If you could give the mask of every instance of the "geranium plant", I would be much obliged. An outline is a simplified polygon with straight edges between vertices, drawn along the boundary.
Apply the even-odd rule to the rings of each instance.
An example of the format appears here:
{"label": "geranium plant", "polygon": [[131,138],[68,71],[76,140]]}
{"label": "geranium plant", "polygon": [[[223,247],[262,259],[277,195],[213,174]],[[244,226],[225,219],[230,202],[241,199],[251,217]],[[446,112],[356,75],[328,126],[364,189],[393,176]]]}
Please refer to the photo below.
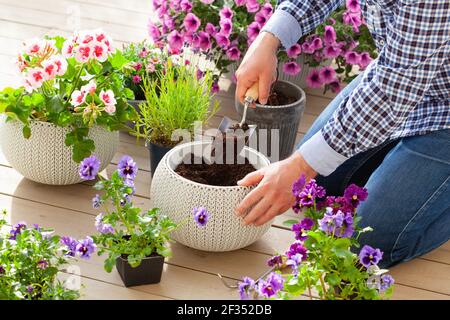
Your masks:
{"label": "geranium plant", "polygon": [[121,72],[128,62],[118,50],[114,51],[111,39],[100,30],[79,32],[68,39],[58,36],[53,38],[35,39],[24,42],[21,52],[18,54],[16,64],[23,81],[23,86],[16,89],[6,88],[0,92],[0,113],[7,114],[7,120],[19,120],[24,124],[23,133],[25,138],[31,137],[30,121],[35,120],[49,122],[62,127],[69,127],[73,130],[67,134],[65,144],[73,148],[73,160],[79,162],[91,153],[95,148],[93,140],[88,138],[89,129],[95,124],[100,125],[112,131],[122,128],[127,121],[137,118],[136,111],[127,103],[127,99],[133,99],[133,92],[129,89],[125,88],[121,79]]}
{"label": "geranium plant", "polygon": [[0,218],[0,299],[15,300],[72,300],[80,297],[79,288],[74,288],[57,278],[59,272],[63,271],[77,256],[87,260],[96,248],[91,238],[87,237],[79,241],[69,237],[61,237],[53,234],[53,230],[41,228],[37,225],[27,226],[26,222],[20,222],[9,227],[5,219],[6,211],[3,211]]}
{"label": "geranium plant", "polygon": [[141,116],[136,122],[134,134],[138,137],[143,138],[155,144],[167,147],[171,147],[179,142],[172,139],[173,132],[178,129],[188,130],[193,135],[195,122],[199,121],[205,124],[215,114],[218,109],[218,102],[215,100],[211,108],[211,102],[213,83],[211,73],[207,72],[197,72],[193,66],[176,64],[169,61],[164,72],[158,72],[159,75],[155,80],[145,76],[143,80],[143,85],[146,101],[138,106]]}
{"label": "geranium plant", "polygon": [[[297,199],[293,209],[297,213],[302,211],[305,217],[301,221],[293,220],[285,221],[291,227],[296,239],[284,254],[274,256],[268,260],[268,265],[276,270],[269,274],[267,278],[256,282],[252,279],[247,277],[239,284],[239,291],[242,299],[254,298],[258,297],[268,299],[290,299],[300,295],[305,295],[322,299],[340,300],[347,299],[385,299],[390,297],[393,291],[394,279],[388,274],[388,270],[381,269],[377,266],[382,259],[383,253],[378,249],[366,245],[360,248],[358,239],[362,233],[373,231],[370,227],[362,229],[357,225],[361,218],[357,216],[356,210],[360,202],[368,198],[367,190],[351,184],[345,191],[342,197],[325,197],[325,189],[317,185],[313,178],[307,184],[303,175],[293,186],[293,193]],[[291,272],[283,272],[287,267]]]}
{"label": "geranium plant", "polygon": [[166,50],[162,50],[159,46],[147,43],[145,40],[139,43],[131,43],[123,46],[123,55],[130,63],[129,67],[124,69],[124,76],[125,86],[133,91],[136,100],[145,100],[145,96],[142,87],[142,82],[144,77],[154,80],[158,77],[165,68],[169,56]]}
{"label": "geranium plant", "polygon": [[[149,35],[154,42],[166,42],[172,53],[180,53],[186,45],[195,52],[203,54],[215,63],[217,70],[215,77],[216,82],[220,75],[227,72],[230,65],[239,62],[248,47],[257,36],[274,11],[276,0],[153,0],[153,6],[157,13],[157,21],[149,21],[148,27]],[[298,56],[303,53],[306,58],[306,64],[316,67],[332,59],[337,59],[336,66],[313,70],[308,76],[308,86],[315,88],[323,86],[336,92],[340,90],[342,80],[348,83],[352,78],[353,65],[357,65],[363,70],[376,55],[375,46],[368,30],[362,20],[360,8],[357,0],[346,0],[346,6],[338,10],[324,23],[320,25],[317,29],[306,35],[297,44],[285,51],[279,51],[278,58],[284,73],[295,76],[302,70],[297,61]]]}

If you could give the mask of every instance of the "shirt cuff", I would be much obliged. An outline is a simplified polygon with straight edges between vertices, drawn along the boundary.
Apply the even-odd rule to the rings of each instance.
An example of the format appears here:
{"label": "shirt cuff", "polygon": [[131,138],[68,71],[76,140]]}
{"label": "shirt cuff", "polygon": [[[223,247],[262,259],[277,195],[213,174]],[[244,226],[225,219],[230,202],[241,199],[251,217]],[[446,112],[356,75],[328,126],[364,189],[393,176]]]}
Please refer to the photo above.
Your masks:
{"label": "shirt cuff", "polygon": [[278,38],[285,49],[287,49],[294,45],[302,35],[302,31],[298,22],[292,15],[285,11],[277,9],[264,26],[261,31],[264,32],[268,32],[274,34]]}
{"label": "shirt cuff", "polygon": [[331,148],[325,140],[320,130],[308,140],[300,147],[298,151],[303,157],[306,162],[318,173],[323,176],[328,176],[333,172],[344,162],[349,158],[342,155]]}

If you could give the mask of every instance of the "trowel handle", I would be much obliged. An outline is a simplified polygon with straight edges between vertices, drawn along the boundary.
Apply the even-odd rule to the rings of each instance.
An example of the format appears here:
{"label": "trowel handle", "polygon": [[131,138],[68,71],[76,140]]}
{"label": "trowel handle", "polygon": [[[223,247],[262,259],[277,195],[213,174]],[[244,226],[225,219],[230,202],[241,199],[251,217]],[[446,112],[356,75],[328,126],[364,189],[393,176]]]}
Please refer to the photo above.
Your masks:
{"label": "trowel handle", "polygon": [[251,99],[251,102],[255,102],[258,98],[259,87],[258,82],[255,82],[246,92],[245,97],[247,101],[247,98]]}

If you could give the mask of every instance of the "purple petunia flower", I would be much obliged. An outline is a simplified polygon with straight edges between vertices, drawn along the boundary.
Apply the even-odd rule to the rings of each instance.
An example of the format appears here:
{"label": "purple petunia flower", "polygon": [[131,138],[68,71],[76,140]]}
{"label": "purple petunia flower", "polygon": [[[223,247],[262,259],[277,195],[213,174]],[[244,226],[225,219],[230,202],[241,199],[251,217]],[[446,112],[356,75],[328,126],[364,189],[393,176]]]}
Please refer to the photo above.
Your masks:
{"label": "purple petunia flower", "polygon": [[86,158],[82,161],[80,165],[79,172],[80,177],[84,180],[94,180],[96,177],[99,171],[100,167],[100,162],[95,156],[91,156],[87,158]]}
{"label": "purple petunia flower", "polygon": [[201,23],[199,18],[194,14],[192,13],[188,13],[184,19],[183,24],[187,32],[195,32],[199,28],[200,24]]}
{"label": "purple petunia flower", "polygon": [[288,259],[297,254],[301,254],[303,258],[301,259],[306,260],[307,258],[307,248],[305,247],[301,241],[294,241],[296,242],[292,243],[289,249],[286,253],[286,255],[288,258]]}
{"label": "purple petunia flower", "polygon": [[24,231],[26,227],[27,227],[25,222],[23,221],[22,221],[13,225],[12,229],[10,231],[10,235],[9,239],[12,240],[16,240],[17,235],[22,233],[23,229]]}
{"label": "purple petunia flower", "polygon": [[302,48],[299,44],[295,44],[289,48],[286,52],[287,52],[288,57],[293,59],[297,58],[300,53],[301,55],[302,49]]}
{"label": "purple petunia flower", "polygon": [[260,11],[255,15],[255,19],[254,19],[261,27],[265,25],[269,18],[264,12]]}
{"label": "purple petunia flower", "polygon": [[284,63],[283,68],[283,72],[288,75],[294,76],[298,74],[301,70],[301,68],[295,61],[292,61]]}
{"label": "purple petunia flower", "polygon": [[313,54],[315,50],[312,45],[308,42],[304,42],[302,45],[302,52],[309,54]]}
{"label": "purple petunia flower", "polygon": [[249,40],[252,41],[257,37],[261,30],[261,26],[256,22],[252,22],[247,28],[247,35]]}
{"label": "purple petunia flower", "polygon": [[273,272],[271,273],[270,273],[265,281],[261,281],[258,285],[258,291],[260,295],[264,297],[269,298],[273,297],[275,295],[283,288],[284,280],[280,274]]}
{"label": "purple petunia flower", "polygon": [[349,51],[345,53],[344,57],[347,64],[355,65],[360,63],[360,56],[357,52],[353,51]]}
{"label": "purple petunia flower", "polygon": [[273,13],[273,9],[272,5],[268,2],[265,2],[263,6],[262,5],[261,10],[260,12],[264,14],[268,17],[271,17],[269,16]]}
{"label": "purple petunia flower", "polygon": [[244,277],[243,279],[238,285],[240,297],[241,300],[247,300],[251,298],[251,291],[254,290],[255,286],[255,281],[252,279],[248,277]]}
{"label": "purple petunia flower", "polygon": [[184,11],[182,12],[189,12],[191,11],[193,6],[191,2],[188,0],[181,0],[180,4],[180,8]]}
{"label": "purple petunia flower", "polygon": [[356,13],[360,13],[361,11],[360,6],[358,0],[346,0],[346,8],[351,12]]}
{"label": "purple petunia flower", "polygon": [[323,56],[326,58],[331,59],[337,57],[341,54],[341,50],[338,45],[327,45],[323,50]]}
{"label": "purple petunia flower", "polygon": [[388,274],[385,274],[381,276],[380,291],[384,291],[386,290],[394,284],[394,278]]}
{"label": "purple petunia flower", "polygon": [[206,32],[202,31],[198,33],[198,46],[201,50],[206,51],[210,49],[211,48],[211,44],[210,35]]}
{"label": "purple petunia flower", "polygon": [[147,27],[148,29],[148,33],[150,37],[153,41],[157,41],[161,36],[161,33],[159,29],[154,23],[149,20]]}
{"label": "purple petunia flower", "polygon": [[220,90],[220,88],[217,80],[213,82],[211,89],[211,93],[214,94],[218,93]]}
{"label": "purple petunia flower", "polygon": [[307,82],[308,87],[313,88],[319,88],[322,86],[322,82],[320,76],[319,71],[315,69],[314,69],[310,71],[310,72],[307,76],[306,82]]}
{"label": "purple petunia flower", "polygon": [[63,236],[65,237],[61,237],[60,241],[63,245],[67,246],[68,251],[65,255],[70,256],[74,257],[76,253],[76,248],[78,244],[78,242],[77,240],[67,236]]}
{"label": "purple petunia flower", "polygon": [[212,24],[208,22],[205,27],[205,33],[206,31],[209,35],[214,36],[218,31],[217,27],[216,27]]}
{"label": "purple petunia flower", "polygon": [[279,268],[282,264],[282,257],[279,255],[277,255],[272,257],[267,261],[267,265],[270,267],[274,267],[275,266]]}
{"label": "purple petunia flower", "polygon": [[178,52],[181,48],[182,47],[184,42],[182,34],[177,31],[178,30],[173,30],[167,37],[168,43],[170,48],[172,52]]}
{"label": "purple petunia flower", "polygon": [[199,208],[194,208],[193,211],[194,219],[199,227],[203,227],[206,225],[210,215],[206,208],[202,207],[197,207]]}
{"label": "purple petunia flower", "polygon": [[363,70],[371,63],[372,59],[370,56],[371,55],[367,52],[364,52],[360,54],[360,61],[359,66],[361,70]]}
{"label": "purple petunia flower", "polygon": [[257,0],[247,0],[246,4],[246,8],[249,13],[254,13],[258,11],[260,7],[260,6]]}
{"label": "purple petunia flower", "polygon": [[383,254],[383,252],[379,249],[375,249],[368,245],[365,245],[361,250],[359,254],[359,262],[367,268],[371,265],[377,265],[382,258]]}
{"label": "purple petunia flower", "polygon": [[95,221],[95,226],[97,230],[98,231],[103,234],[114,233],[115,229],[111,226],[113,225],[103,223],[103,218],[105,214],[104,213],[100,213],[100,214],[96,216]]}
{"label": "purple petunia flower", "polygon": [[101,206],[102,202],[101,198],[97,193],[94,198],[92,200],[92,205],[94,209],[97,209]]}
{"label": "purple petunia flower", "polygon": [[231,34],[233,26],[232,21],[229,19],[221,19],[219,23],[220,27],[220,33],[224,35],[228,36]]}
{"label": "purple petunia flower", "polygon": [[355,209],[358,206],[360,202],[366,200],[368,195],[367,189],[362,187],[360,187],[354,184],[352,184],[346,188],[344,192],[344,197],[348,202],[352,204]]}
{"label": "purple petunia flower", "polygon": [[245,4],[247,0],[234,0],[235,3],[237,7],[245,5]]}
{"label": "purple petunia flower", "polygon": [[218,33],[214,36],[216,41],[217,45],[223,49],[227,49],[230,45],[230,41],[228,36],[221,33]]}
{"label": "purple petunia flower", "polygon": [[322,83],[327,84],[331,83],[332,82],[336,79],[336,73],[333,67],[329,66],[330,67],[324,67],[319,71],[319,75]]}
{"label": "purple petunia flower", "polygon": [[120,160],[118,164],[118,170],[119,174],[123,179],[128,180],[134,180],[136,177],[138,170],[137,164],[136,163],[130,156],[126,155],[125,154]]}
{"label": "purple petunia flower", "polygon": [[343,20],[344,24],[351,25],[353,29],[354,32],[359,32],[359,25],[360,27],[362,23],[360,14],[355,13],[348,11],[346,11],[343,15]]}
{"label": "purple petunia flower", "polygon": [[307,236],[303,235],[305,232],[311,230],[312,226],[314,225],[314,221],[312,219],[308,218],[304,218],[301,222],[296,224],[292,225],[292,230],[295,234],[295,239],[298,240],[303,241],[307,239]]}
{"label": "purple petunia flower", "polygon": [[43,269],[42,270],[47,268],[49,264],[48,263],[46,260],[40,260],[37,262],[37,266],[39,269]]}
{"label": "purple petunia flower", "polygon": [[312,48],[314,51],[317,50],[321,49],[323,46],[323,44],[322,39],[316,36],[310,40],[310,44]]}
{"label": "purple petunia flower", "polygon": [[329,85],[330,88],[333,93],[339,93],[341,90],[342,89],[341,84],[339,80],[334,80],[336,81],[331,82]]}
{"label": "purple petunia flower", "polygon": [[331,45],[335,43],[336,41],[336,32],[333,26],[327,25],[326,24],[324,31],[324,41],[326,45]]}
{"label": "purple petunia flower", "polygon": [[83,259],[89,259],[92,253],[94,253],[96,249],[96,245],[91,237],[88,236],[84,239],[80,240],[76,246],[76,253]]}
{"label": "purple petunia flower", "polygon": [[232,47],[231,47],[226,51],[227,57],[231,60],[235,61],[239,60],[241,53],[238,47],[234,46]]}
{"label": "purple petunia flower", "polygon": [[219,12],[220,18],[223,19],[232,19],[233,17],[233,12],[230,7],[226,6],[224,6]]}

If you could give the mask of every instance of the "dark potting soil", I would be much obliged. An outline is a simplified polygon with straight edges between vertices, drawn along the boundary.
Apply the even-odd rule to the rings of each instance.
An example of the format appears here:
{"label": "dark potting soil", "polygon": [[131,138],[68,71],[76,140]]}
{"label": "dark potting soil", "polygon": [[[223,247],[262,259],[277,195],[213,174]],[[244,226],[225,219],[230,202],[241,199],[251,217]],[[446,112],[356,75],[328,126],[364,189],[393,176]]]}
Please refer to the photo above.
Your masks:
{"label": "dark potting soil", "polygon": [[268,99],[267,105],[272,106],[278,106],[287,105],[295,102],[296,98],[291,96],[287,96],[282,93],[279,90],[275,89],[273,89]]}
{"label": "dark potting soil", "polygon": [[239,123],[237,123],[229,127],[229,129],[236,131],[236,130],[241,129],[245,132],[249,129],[249,125],[248,124],[244,122],[242,126],[242,128]]}
{"label": "dark potting soil", "polygon": [[238,181],[245,177],[248,174],[256,170],[254,166],[245,159],[245,163],[241,164],[236,163],[232,164],[219,164],[215,163],[209,164],[205,162],[203,158],[201,160],[201,164],[199,157],[195,158],[193,154],[190,154],[191,159],[190,164],[184,161],[176,167],[175,172],[186,179],[203,184],[217,186],[236,186]]}

